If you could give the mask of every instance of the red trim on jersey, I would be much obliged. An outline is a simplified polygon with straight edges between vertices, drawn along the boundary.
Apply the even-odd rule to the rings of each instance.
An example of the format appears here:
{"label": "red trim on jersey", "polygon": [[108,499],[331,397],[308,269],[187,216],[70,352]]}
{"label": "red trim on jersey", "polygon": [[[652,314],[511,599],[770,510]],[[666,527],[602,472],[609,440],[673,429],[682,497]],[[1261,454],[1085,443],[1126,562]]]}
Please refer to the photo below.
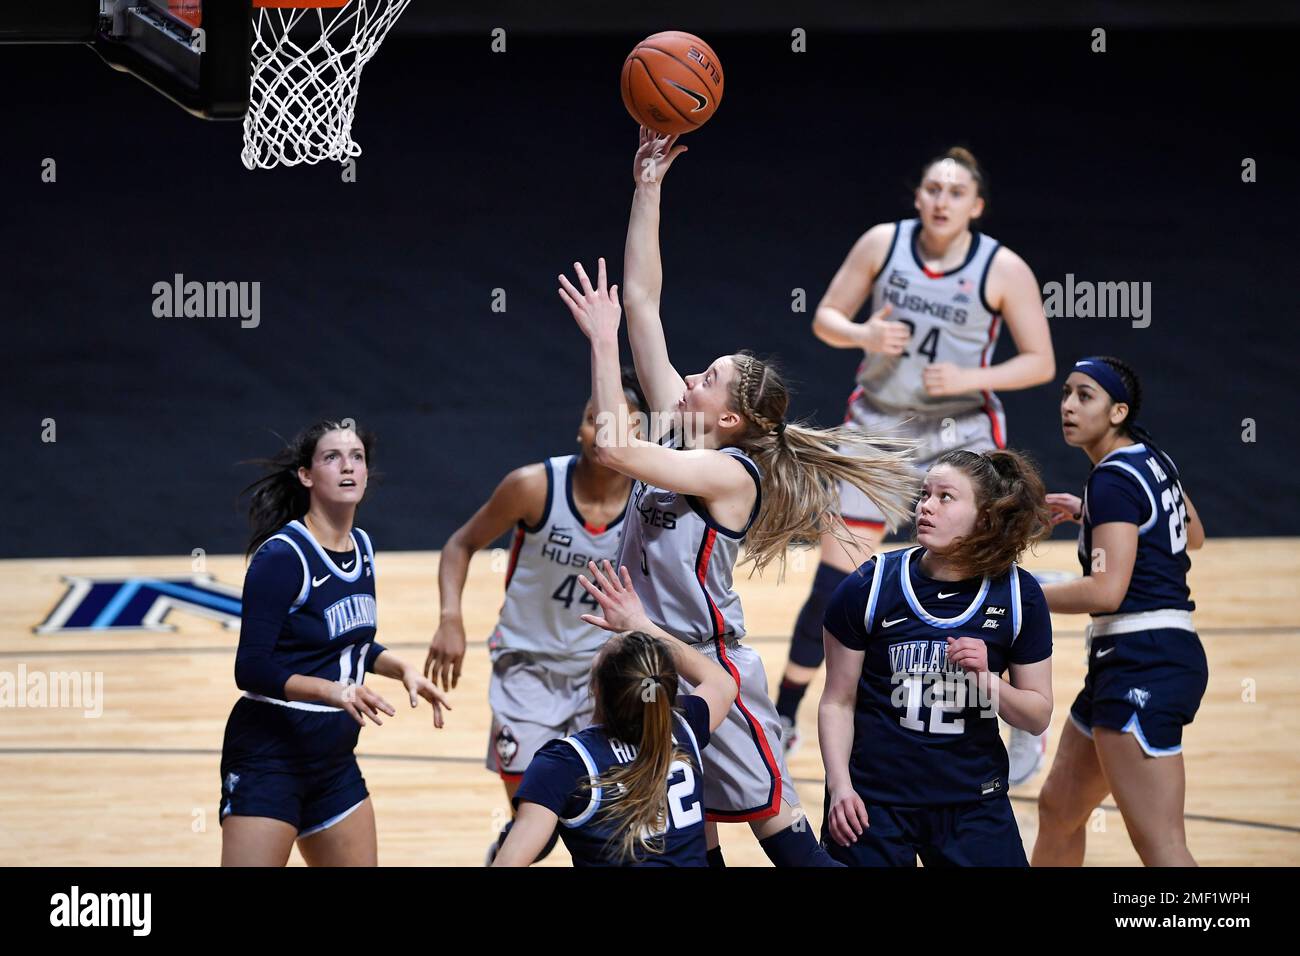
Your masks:
{"label": "red trim on jersey", "polygon": [[922,264],[922,272],[928,277],[932,279],[937,279],[944,278],[946,274],[942,271],[933,271]]}
{"label": "red trim on jersey", "polygon": [[711,615],[715,635],[721,634],[725,623],[722,615],[707,590],[707,568],[716,539],[717,533],[714,529],[708,528],[706,533],[703,545],[700,551],[696,569],[697,578],[700,584]]}
{"label": "red trim on jersey", "polygon": [[509,773],[499,770],[498,773],[503,782],[518,783],[522,781],[524,774],[520,773]]}
{"label": "red trim on jersey", "polygon": [[996,414],[991,405],[991,397],[988,391],[983,392],[985,400],[983,409],[988,416],[990,420],[994,443],[1000,449],[1006,448],[1006,441]]}
{"label": "red trim on jersey", "polygon": [[846,525],[869,528],[875,530],[884,530],[885,526],[884,522],[880,521],[842,517],[842,519]]}
{"label": "red trim on jersey", "polygon": [[845,422],[851,421],[852,417],[852,405],[864,394],[865,390],[863,386],[859,384],[851,393],[846,403]]}
{"label": "red trim on jersey", "polygon": [[589,523],[584,520],[584,527],[586,531],[592,534],[603,534],[607,529],[609,525],[599,525],[599,526]]}
{"label": "red trim on jersey", "polygon": [[758,746],[766,768],[773,780],[772,797],[767,806],[738,813],[706,810],[706,819],[715,822],[744,822],[763,819],[776,815],[779,811],[782,795],[782,779],[778,764],[768,744],[766,735],[761,726],[745,705],[740,694],[741,679],[738,671],[726,655],[725,641],[720,638],[715,641],[719,662],[733,678],[737,687],[735,705],[743,715]]}
{"label": "red trim on jersey", "polygon": [[[992,406],[992,399],[990,390],[981,390],[984,400],[983,411],[989,416],[994,443],[999,449],[1006,448],[1005,436],[1002,431],[1001,425]],[[980,367],[987,367],[990,352],[995,342],[1000,329],[1001,319],[1000,315],[994,315],[989,330],[989,339],[981,353]]]}
{"label": "red trim on jersey", "polygon": [[505,584],[505,589],[508,590],[525,537],[525,532],[524,527],[520,526],[516,528],[515,537],[512,546]]}

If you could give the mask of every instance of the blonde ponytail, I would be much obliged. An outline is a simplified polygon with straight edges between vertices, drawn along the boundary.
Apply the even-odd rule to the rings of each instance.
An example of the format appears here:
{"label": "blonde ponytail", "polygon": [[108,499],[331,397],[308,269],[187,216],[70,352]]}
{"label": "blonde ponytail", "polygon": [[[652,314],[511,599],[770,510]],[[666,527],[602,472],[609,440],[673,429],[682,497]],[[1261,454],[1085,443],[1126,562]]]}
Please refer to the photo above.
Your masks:
{"label": "blonde ponytail", "polygon": [[873,501],[882,513],[891,531],[909,522],[920,483],[912,466],[917,440],[867,435],[854,428],[819,429],[803,423],[788,423],[783,419],[789,403],[788,389],[776,367],[746,351],[733,356],[738,372],[733,380],[732,397],[734,405],[751,426],[742,433],[739,444],[755,461],[762,473],[762,505],[746,537],[746,560],[758,572],[776,559],[783,575],[786,550],[793,541],[814,539],[829,532],[851,549],[857,546],[839,510],[839,483],[846,480]]}

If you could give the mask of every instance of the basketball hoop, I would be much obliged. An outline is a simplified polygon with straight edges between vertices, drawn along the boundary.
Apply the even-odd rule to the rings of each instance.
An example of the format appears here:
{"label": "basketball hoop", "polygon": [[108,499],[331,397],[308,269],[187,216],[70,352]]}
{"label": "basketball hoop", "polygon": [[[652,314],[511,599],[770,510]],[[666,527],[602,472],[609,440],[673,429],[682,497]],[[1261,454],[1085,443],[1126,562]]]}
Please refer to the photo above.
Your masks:
{"label": "basketball hoop", "polygon": [[244,126],[243,164],[250,169],[334,160],[341,163],[360,154],[362,149],[350,136],[362,71],[411,0],[254,0],[250,95]]}

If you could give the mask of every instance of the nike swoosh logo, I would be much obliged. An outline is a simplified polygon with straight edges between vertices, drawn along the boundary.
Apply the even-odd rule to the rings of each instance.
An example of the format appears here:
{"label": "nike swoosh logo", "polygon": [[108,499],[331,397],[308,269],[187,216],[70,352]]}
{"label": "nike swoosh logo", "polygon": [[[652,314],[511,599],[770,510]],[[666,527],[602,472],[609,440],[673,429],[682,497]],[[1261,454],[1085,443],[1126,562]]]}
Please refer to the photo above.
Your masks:
{"label": "nike swoosh logo", "polygon": [[937,594],[937,598],[942,599],[949,597],[954,596],[961,592],[955,592],[945,593],[941,591]]}
{"label": "nike swoosh logo", "polygon": [[312,582],[313,586],[319,586],[329,579],[332,575],[328,574],[318,580],[313,577]]}
{"label": "nike swoosh logo", "polygon": [[341,565],[342,570],[348,570],[352,565],[355,558]]}
{"label": "nike swoosh logo", "polygon": [[687,88],[672,80],[665,78],[665,81],[670,85],[691,97],[696,101],[697,105],[691,112],[698,112],[706,108],[708,104],[708,98],[700,93]]}
{"label": "nike swoosh logo", "polygon": [[907,620],[905,616],[904,618],[897,619],[892,621],[882,621],[882,628],[887,628]]}
{"label": "nike swoosh logo", "polygon": [[1105,650],[1099,650],[1095,655],[1096,658],[1101,658],[1114,651],[1117,648],[1113,647],[1113,646]]}

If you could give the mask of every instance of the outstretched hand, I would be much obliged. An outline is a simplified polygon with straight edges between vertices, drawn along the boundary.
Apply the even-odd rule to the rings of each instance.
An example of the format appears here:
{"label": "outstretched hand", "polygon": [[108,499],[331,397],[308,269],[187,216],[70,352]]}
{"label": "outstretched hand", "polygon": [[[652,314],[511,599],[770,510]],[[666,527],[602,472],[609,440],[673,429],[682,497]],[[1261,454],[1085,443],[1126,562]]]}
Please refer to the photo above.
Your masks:
{"label": "outstretched hand", "polygon": [[574,262],[575,271],[582,289],[576,288],[564,274],[558,277],[561,286],[559,293],[583,333],[593,341],[601,337],[616,337],[621,319],[621,307],[618,300],[618,285],[607,287],[606,264],[603,257],[598,260],[598,278],[594,289],[580,262]]}
{"label": "outstretched hand", "polygon": [[664,176],[677,156],[687,151],[688,147],[675,145],[679,136],[660,134],[642,126],[640,130],[639,146],[634,161],[634,181],[638,184],[660,184]]}
{"label": "outstretched hand", "polygon": [[644,631],[652,626],[634,589],[626,567],[619,567],[619,574],[615,575],[612,563],[605,559],[602,570],[593,562],[588,562],[588,567],[596,584],[583,575],[578,576],[579,583],[593,598],[602,609],[605,617],[599,618],[589,614],[581,614],[581,618],[584,622],[615,632],[639,630]]}

